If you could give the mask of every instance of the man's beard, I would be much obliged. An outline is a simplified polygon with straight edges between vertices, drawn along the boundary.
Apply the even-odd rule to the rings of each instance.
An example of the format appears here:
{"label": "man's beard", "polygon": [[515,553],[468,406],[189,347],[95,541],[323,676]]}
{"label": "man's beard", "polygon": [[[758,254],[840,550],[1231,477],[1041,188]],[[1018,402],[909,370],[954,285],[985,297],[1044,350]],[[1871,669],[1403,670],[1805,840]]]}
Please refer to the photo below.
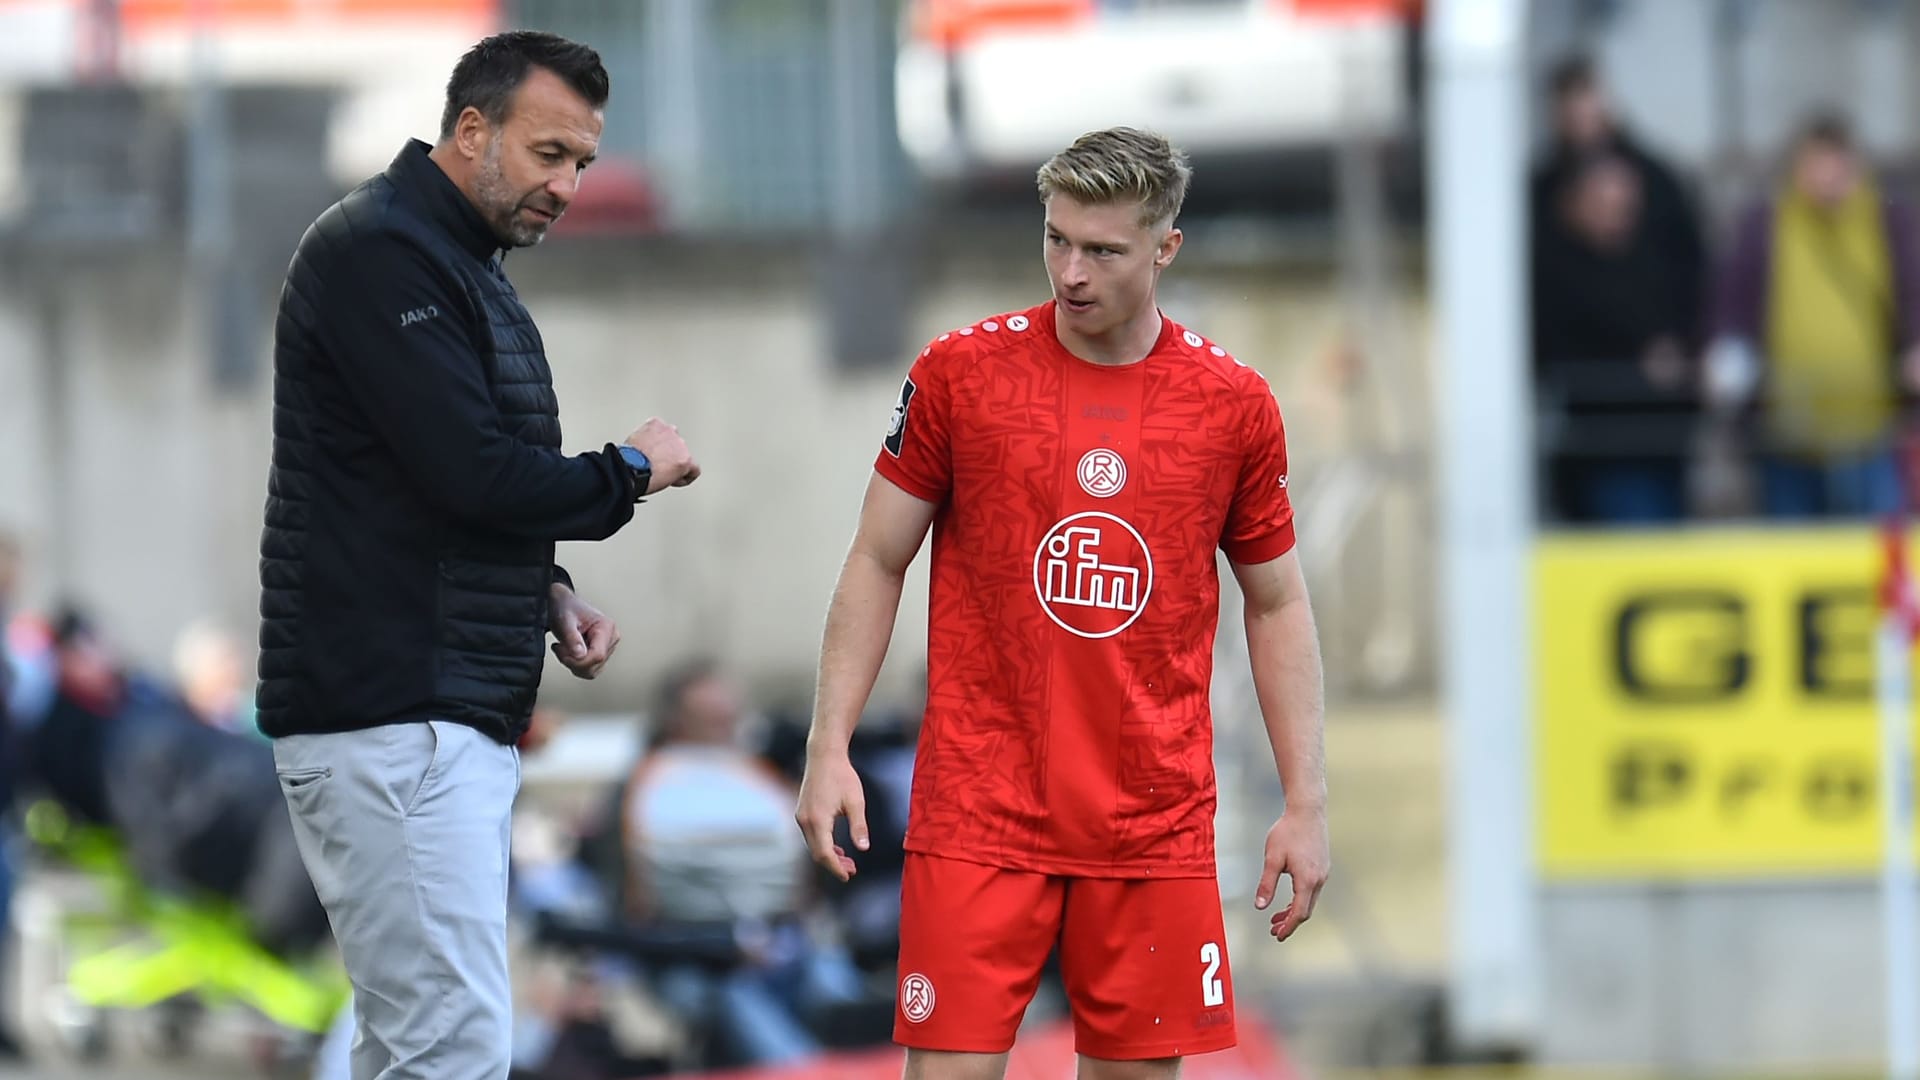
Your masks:
{"label": "man's beard", "polygon": [[489,145],[482,159],[475,184],[481,210],[498,238],[508,247],[528,247],[540,244],[552,222],[528,222],[519,218],[518,213],[524,202],[514,194],[505,176],[501,163],[501,143],[496,137]]}

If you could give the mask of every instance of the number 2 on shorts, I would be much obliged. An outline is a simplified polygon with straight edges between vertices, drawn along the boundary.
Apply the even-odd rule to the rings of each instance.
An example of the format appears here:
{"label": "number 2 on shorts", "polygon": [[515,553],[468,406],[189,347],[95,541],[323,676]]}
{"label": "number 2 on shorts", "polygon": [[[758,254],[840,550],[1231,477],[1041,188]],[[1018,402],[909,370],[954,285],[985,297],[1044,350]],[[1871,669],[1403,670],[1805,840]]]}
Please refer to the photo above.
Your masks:
{"label": "number 2 on shorts", "polygon": [[1206,965],[1203,975],[1203,1001],[1205,1007],[1216,1007],[1224,1004],[1225,998],[1223,983],[1216,976],[1221,963],[1221,952],[1217,943],[1208,942],[1200,949],[1200,959]]}

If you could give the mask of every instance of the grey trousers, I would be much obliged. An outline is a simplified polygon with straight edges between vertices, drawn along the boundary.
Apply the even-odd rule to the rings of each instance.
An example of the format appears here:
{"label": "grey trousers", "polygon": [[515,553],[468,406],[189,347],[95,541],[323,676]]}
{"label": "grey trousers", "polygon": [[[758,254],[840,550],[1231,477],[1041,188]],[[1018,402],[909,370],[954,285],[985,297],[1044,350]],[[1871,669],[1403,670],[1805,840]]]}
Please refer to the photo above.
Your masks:
{"label": "grey trousers", "polygon": [[508,973],[506,928],[510,818],[520,779],[518,752],[463,724],[432,720],[336,734],[281,737],[274,742],[276,768],[291,814],[300,853],[328,915],[352,984],[356,1031],[351,1057],[353,1080],[504,1080],[511,1062],[512,996]]}

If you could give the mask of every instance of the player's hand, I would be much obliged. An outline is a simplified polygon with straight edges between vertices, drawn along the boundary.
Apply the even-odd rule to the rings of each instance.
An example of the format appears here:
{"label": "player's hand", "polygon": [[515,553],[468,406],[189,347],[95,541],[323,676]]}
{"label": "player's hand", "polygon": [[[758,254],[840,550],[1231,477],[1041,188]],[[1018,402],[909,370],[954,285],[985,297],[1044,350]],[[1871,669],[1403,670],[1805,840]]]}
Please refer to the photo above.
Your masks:
{"label": "player's hand", "polygon": [[625,442],[644,453],[652,465],[651,481],[645,494],[650,495],[670,487],[683,487],[695,481],[701,472],[686,443],[675,426],[657,418],[651,418],[641,427],[628,436]]}
{"label": "player's hand", "polygon": [[1319,809],[1288,809],[1267,833],[1263,869],[1255,898],[1257,910],[1267,910],[1277,891],[1279,877],[1284,873],[1291,879],[1292,899],[1289,905],[1271,919],[1271,932],[1277,941],[1284,941],[1309,918],[1330,871],[1330,847],[1324,811]]}
{"label": "player's hand", "polygon": [[814,861],[845,883],[858,871],[854,862],[844,849],[834,843],[835,820],[843,815],[848,819],[852,840],[857,850],[866,851],[870,843],[866,819],[863,787],[845,751],[829,751],[817,755],[809,753],[802,782],[795,816]]}
{"label": "player's hand", "polygon": [[616,625],[609,617],[581,599],[566,586],[556,583],[550,589],[549,628],[556,638],[552,646],[553,654],[577,677],[590,680],[597,676],[610,658],[620,639]]}

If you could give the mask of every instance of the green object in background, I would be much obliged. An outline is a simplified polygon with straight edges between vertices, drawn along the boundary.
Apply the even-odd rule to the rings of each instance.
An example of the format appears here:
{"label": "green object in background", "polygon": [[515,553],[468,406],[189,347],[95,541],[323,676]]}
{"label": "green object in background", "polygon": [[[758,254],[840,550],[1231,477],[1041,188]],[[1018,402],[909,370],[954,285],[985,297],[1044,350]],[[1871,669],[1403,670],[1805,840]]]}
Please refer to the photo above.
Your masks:
{"label": "green object in background", "polygon": [[[112,917],[76,916],[68,921],[77,957],[67,973],[69,990],[77,1001],[96,1008],[143,1009],[191,992],[210,1006],[234,1001],[251,1007],[283,1027],[323,1035],[349,996],[349,983],[337,964],[292,965],[266,951],[251,939],[242,916],[231,904],[212,898],[179,899],[155,894],[139,881],[119,842],[108,830],[75,824],[53,803],[41,802],[29,808],[25,821],[28,837],[48,851],[98,878],[112,907]],[[124,941],[126,927],[136,928],[141,939]]]}

